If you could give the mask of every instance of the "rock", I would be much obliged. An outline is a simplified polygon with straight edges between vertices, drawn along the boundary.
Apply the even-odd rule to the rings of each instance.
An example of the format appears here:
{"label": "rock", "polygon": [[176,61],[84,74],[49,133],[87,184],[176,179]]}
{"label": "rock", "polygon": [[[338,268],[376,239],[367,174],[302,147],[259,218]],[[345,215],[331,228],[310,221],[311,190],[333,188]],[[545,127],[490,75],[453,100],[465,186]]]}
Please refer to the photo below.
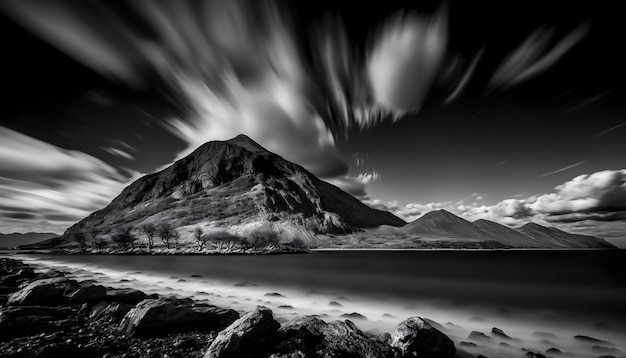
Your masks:
{"label": "rock", "polygon": [[399,324],[392,336],[391,346],[399,349],[406,356],[412,355],[424,358],[451,358],[455,356],[456,350],[454,344],[451,339],[441,332],[419,317],[412,317]]}
{"label": "rock", "polygon": [[303,353],[299,351],[296,351],[294,352],[282,354],[273,354],[268,358],[306,358],[306,357]]}
{"label": "rock", "polygon": [[462,346],[475,347],[478,345],[472,342],[462,341],[459,344]]}
{"label": "rock", "polygon": [[491,331],[491,334],[500,338],[506,339],[510,339],[510,337],[509,336],[505,334],[503,330],[495,327],[493,327]]}
{"label": "rock", "polygon": [[80,287],[74,291],[71,292],[65,295],[71,303],[75,303],[94,302],[102,300],[106,296],[107,292],[106,287],[99,285],[95,285],[91,283],[82,283]]}
{"label": "rock", "polygon": [[12,305],[45,305],[50,306],[67,301],[66,297],[64,295],[67,290],[74,290],[79,287],[76,281],[60,277],[58,278],[42,279],[34,281],[26,285],[18,291],[9,296],[7,304]]}
{"label": "rock", "polygon": [[11,275],[7,275],[0,278],[0,286],[17,287],[17,280],[21,279],[23,277],[21,277],[16,274],[9,274]]}
{"label": "rock", "polygon": [[279,329],[280,342],[277,346],[277,353],[290,357],[286,354],[295,354],[302,353],[306,357],[346,357],[381,358],[394,356],[393,349],[387,344],[372,335],[367,334],[358,329],[350,320],[327,323],[314,316],[304,316],[288,322]]}
{"label": "rock", "polygon": [[341,303],[334,301],[330,301],[328,305],[330,306],[341,307],[342,305]]}
{"label": "rock", "polygon": [[619,354],[622,352],[620,350],[616,348],[603,346],[599,345],[594,345],[592,348],[592,352],[599,354],[610,354],[614,355]]}
{"label": "rock", "polygon": [[219,333],[215,340],[212,342],[203,358],[228,358],[226,357],[249,358],[262,357],[269,353],[276,342],[277,335],[277,331],[280,325],[273,317],[272,311],[264,307],[258,307],[256,310],[248,312],[229,326]]}
{"label": "rock", "polygon": [[489,341],[490,339],[490,337],[481,332],[476,331],[472,331],[468,337],[469,340],[482,341]]}
{"label": "rock", "polygon": [[60,330],[62,328],[54,322],[66,319],[74,312],[68,308],[36,306],[21,306],[19,307],[6,307],[0,310],[0,340],[8,338],[19,337],[30,335],[42,332],[48,332]]}
{"label": "rock", "polygon": [[121,321],[118,329],[128,335],[136,337],[145,337],[160,336],[168,333],[179,332],[186,332],[195,330],[208,331],[222,329],[237,319],[239,315],[233,310],[214,307],[192,307],[191,303],[170,298],[161,298],[157,299],[146,299],[130,310]]}
{"label": "rock", "polygon": [[88,316],[89,319],[95,321],[102,321],[112,323],[119,323],[124,317],[134,306],[130,304],[118,302],[100,302],[94,306]]}
{"label": "rock", "polygon": [[573,337],[575,338],[574,339],[582,341],[589,343],[604,344],[611,344],[610,342],[603,340],[587,336],[581,335],[577,335]]}
{"label": "rock", "polygon": [[106,294],[106,299],[110,301],[125,303],[135,305],[147,298],[147,296],[144,292],[137,290],[129,288],[123,289],[107,289]]}
{"label": "rock", "polygon": [[36,275],[33,269],[28,267],[20,269],[17,273],[17,275],[23,278],[35,278],[36,276]]}
{"label": "rock", "polygon": [[563,353],[560,349],[553,347],[548,349],[547,348],[546,353],[551,354],[563,354]]}
{"label": "rock", "polygon": [[364,316],[359,313],[355,312],[350,313],[342,314],[341,317],[353,319],[366,320],[367,320],[367,317]]}

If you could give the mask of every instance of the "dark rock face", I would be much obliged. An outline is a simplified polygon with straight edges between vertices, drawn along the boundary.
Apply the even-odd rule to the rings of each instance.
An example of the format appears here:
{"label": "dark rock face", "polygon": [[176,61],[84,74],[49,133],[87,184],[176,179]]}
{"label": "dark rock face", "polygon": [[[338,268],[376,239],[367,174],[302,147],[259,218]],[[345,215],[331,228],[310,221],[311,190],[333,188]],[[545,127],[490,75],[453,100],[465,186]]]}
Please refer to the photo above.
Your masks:
{"label": "dark rock face", "polygon": [[70,303],[74,303],[95,302],[102,300],[106,295],[106,287],[99,285],[95,285],[88,282],[84,283],[76,290],[66,294],[66,296]]}
{"label": "dark rock face", "polygon": [[450,338],[430,325],[430,324],[419,317],[412,317],[399,324],[392,336],[391,346],[398,348],[405,356],[416,356],[426,358],[454,358],[456,351],[454,344]]}
{"label": "dark rock face", "polygon": [[111,323],[119,323],[134,306],[130,304],[117,302],[100,302],[94,306],[88,316],[90,320],[99,321],[103,321]]}
{"label": "dark rock face", "polygon": [[293,356],[297,357],[301,354],[306,357],[318,357],[322,358],[339,357],[353,357],[376,358],[393,357],[394,353],[392,348],[384,342],[359,330],[349,319],[344,322],[338,321],[327,323],[314,316],[305,316],[292,320],[279,329],[280,342],[277,347],[278,353],[277,357],[282,356],[289,357]]}
{"label": "dark rock face", "polygon": [[5,307],[0,310],[0,340],[5,339],[35,334],[43,332],[60,331],[63,327],[63,321],[67,319],[73,312],[73,310],[66,308],[35,306],[21,306],[19,307]]}
{"label": "dark rock face", "polygon": [[34,281],[26,285],[16,292],[10,295],[6,304],[13,305],[44,305],[51,306],[67,300],[65,296],[65,291],[75,290],[79,288],[79,286],[76,281],[60,277],[58,278],[42,279]]}
{"label": "dark rock face", "polygon": [[469,340],[480,341],[489,341],[490,339],[490,337],[481,332],[476,331],[472,331],[468,337]]}
{"label": "dark rock face", "polygon": [[510,337],[506,334],[505,334],[503,330],[495,327],[493,327],[491,331],[492,335],[496,336],[503,339],[510,339]]}
{"label": "dark rock face", "polygon": [[280,325],[273,317],[272,311],[264,307],[260,307],[255,310],[247,313],[222,331],[218,335],[208,349],[204,356],[206,358],[248,358],[263,357],[269,354],[275,343],[277,331]]}
{"label": "dark rock face", "polygon": [[108,289],[106,292],[106,300],[117,302],[125,303],[134,305],[144,300],[148,296],[144,292],[137,290],[128,288],[126,289]]}
{"label": "dark rock face", "polygon": [[214,306],[208,307],[192,307],[191,303],[169,298],[160,298],[156,299],[147,299],[141,302],[127,313],[122,320],[119,326],[119,330],[130,336],[137,337],[147,337],[160,336],[168,333],[195,330],[200,330],[207,331],[220,329],[231,323],[238,318],[237,312],[229,309],[222,309]]}

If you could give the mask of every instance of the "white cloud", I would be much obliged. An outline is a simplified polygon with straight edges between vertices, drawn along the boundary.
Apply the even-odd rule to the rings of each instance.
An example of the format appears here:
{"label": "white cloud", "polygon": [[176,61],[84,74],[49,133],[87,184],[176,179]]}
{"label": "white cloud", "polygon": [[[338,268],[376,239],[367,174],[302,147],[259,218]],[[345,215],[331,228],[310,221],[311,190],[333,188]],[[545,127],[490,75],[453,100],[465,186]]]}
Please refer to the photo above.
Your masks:
{"label": "white cloud", "polygon": [[[0,197],[2,201],[0,208],[3,231],[16,231],[31,227],[48,227],[60,230],[109,203],[131,180],[101,160],[81,152],[63,149],[0,126]],[[139,173],[133,173],[136,178]]]}
{"label": "white cloud", "polygon": [[379,179],[380,178],[380,174],[376,171],[372,171],[371,173],[361,173],[357,175],[356,180],[362,182],[363,184],[367,184],[371,182],[373,182]]}
{"label": "white cloud", "polygon": [[130,154],[123,150],[112,147],[102,147],[103,150],[109,153],[122,158],[130,160],[135,160],[134,156]]}

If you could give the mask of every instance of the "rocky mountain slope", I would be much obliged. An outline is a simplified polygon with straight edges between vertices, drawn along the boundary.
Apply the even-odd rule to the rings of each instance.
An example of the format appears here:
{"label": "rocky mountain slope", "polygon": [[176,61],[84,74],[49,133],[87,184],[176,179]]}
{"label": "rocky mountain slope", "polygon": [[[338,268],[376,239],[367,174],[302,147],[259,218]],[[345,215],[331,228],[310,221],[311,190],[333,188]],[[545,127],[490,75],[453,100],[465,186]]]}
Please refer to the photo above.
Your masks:
{"label": "rocky mountain slope", "polygon": [[163,170],[139,179],[130,185],[104,209],[95,212],[68,229],[63,236],[70,236],[74,233],[96,229],[105,234],[123,227],[141,228],[145,224],[158,225],[166,223],[177,229],[180,235],[190,237],[195,227],[227,229],[241,234],[269,227],[273,230],[287,236],[311,233],[345,233],[359,229],[382,225],[403,226],[405,222],[390,213],[373,209],[336,187],[317,178],[302,167],[268,151],[246,136],[241,135],[227,141],[215,141],[206,143],[189,155]]}
{"label": "rocky mountain slope", "polygon": [[445,210],[437,210],[430,212],[401,228],[404,233],[412,235],[419,235],[424,238],[455,240],[492,241],[511,247],[526,248],[614,248],[614,246],[599,238],[568,233],[551,227],[545,227],[535,223],[529,223],[517,229],[512,229],[494,222],[482,219],[472,222],[463,219]]}

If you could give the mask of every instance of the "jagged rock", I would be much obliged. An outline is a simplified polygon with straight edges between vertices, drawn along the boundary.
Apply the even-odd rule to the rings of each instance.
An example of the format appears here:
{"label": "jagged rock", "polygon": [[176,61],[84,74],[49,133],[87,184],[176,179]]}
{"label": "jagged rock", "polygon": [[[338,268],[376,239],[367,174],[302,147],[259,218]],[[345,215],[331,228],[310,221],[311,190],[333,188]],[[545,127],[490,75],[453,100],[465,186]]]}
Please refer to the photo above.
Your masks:
{"label": "jagged rock", "polygon": [[76,281],[65,278],[52,278],[48,279],[44,279],[36,280],[25,285],[18,291],[10,295],[7,303],[10,305],[42,305],[51,306],[66,301],[65,292],[74,290],[79,287]]}
{"label": "jagged rock", "polygon": [[91,283],[82,283],[80,287],[74,291],[66,294],[66,296],[71,303],[75,303],[94,302],[102,300],[106,295],[107,291],[105,287],[100,285],[95,285]]}
{"label": "jagged rock", "polygon": [[135,305],[147,298],[147,296],[144,292],[134,289],[126,288],[124,289],[108,289],[106,292],[106,299],[110,301],[125,303]]}
{"label": "jagged rock", "polygon": [[506,334],[505,334],[503,330],[496,327],[493,327],[491,331],[491,334],[500,338],[505,339],[510,339],[510,337]]}
{"label": "jagged rock", "polygon": [[482,341],[489,341],[490,339],[490,337],[481,332],[476,331],[472,331],[469,335],[468,338],[469,340]]}
{"label": "jagged rock", "polygon": [[96,304],[92,309],[88,316],[90,320],[99,321],[103,321],[113,323],[119,323],[124,317],[134,306],[130,304],[118,302],[105,302],[107,301]]}
{"label": "jagged rock", "polygon": [[610,342],[592,337],[587,336],[583,335],[576,335],[575,337],[574,335],[574,339],[585,342],[589,343],[602,344],[611,344]]}
{"label": "jagged rock", "polygon": [[450,338],[430,325],[430,324],[419,317],[412,317],[399,324],[392,336],[391,346],[399,349],[404,355],[408,356],[412,355],[424,358],[454,358],[456,351],[454,344]]}
{"label": "jagged rock", "polygon": [[249,358],[262,357],[270,352],[276,342],[277,335],[277,331],[280,325],[273,317],[272,311],[264,307],[260,307],[253,311],[250,311],[219,333],[206,352],[203,358]]}
{"label": "jagged rock", "polygon": [[147,299],[141,302],[127,313],[122,320],[119,326],[119,330],[130,336],[139,337],[143,337],[160,336],[168,333],[198,330],[208,331],[221,329],[233,322],[238,318],[237,311],[215,307],[192,307],[190,303],[169,298],[160,298],[158,299]]}
{"label": "jagged rock", "polygon": [[277,352],[281,354],[292,354],[303,353],[305,357],[318,357],[322,358],[339,357],[352,357],[375,358],[393,357],[394,353],[392,348],[382,341],[361,331],[350,320],[327,323],[314,316],[305,316],[292,320],[279,329],[280,342],[277,347]]}
{"label": "jagged rock", "polygon": [[56,331],[63,328],[54,323],[57,321],[67,319],[73,312],[70,308],[56,307],[30,306],[20,306],[18,307],[5,307],[0,310],[0,339],[5,339],[30,335],[42,332],[47,332]]}

